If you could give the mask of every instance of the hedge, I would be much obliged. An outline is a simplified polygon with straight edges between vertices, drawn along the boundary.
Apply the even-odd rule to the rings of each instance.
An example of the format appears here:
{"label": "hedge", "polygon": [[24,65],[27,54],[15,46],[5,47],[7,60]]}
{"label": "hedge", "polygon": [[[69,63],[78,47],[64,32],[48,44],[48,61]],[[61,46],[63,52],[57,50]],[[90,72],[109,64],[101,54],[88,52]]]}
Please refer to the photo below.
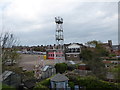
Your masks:
{"label": "hedge", "polygon": [[[70,77],[68,77],[70,82],[73,82],[74,83],[74,85],[79,85],[79,86],[83,86],[86,87],[88,90],[89,88],[103,88],[103,89],[112,89],[112,90],[118,90],[118,88],[117,85],[115,85],[114,83],[110,83],[106,81],[100,80],[95,77],[92,76],[85,76],[85,77],[82,77],[82,76],[81,77],[75,77],[74,75],[73,77],[70,76]],[[73,80],[72,78],[74,78]],[[74,77],[75,77],[75,78]],[[71,84],[70,84],[71,85]]]}

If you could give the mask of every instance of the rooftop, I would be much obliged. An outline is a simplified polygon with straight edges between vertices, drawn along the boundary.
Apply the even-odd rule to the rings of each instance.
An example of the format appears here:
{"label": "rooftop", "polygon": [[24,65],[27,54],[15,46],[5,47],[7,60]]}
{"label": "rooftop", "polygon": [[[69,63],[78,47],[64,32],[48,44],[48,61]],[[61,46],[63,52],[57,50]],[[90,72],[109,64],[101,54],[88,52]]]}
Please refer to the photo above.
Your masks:
{"label": "rooftop", "polygon": [[60,82],[64,81],[68,81],[69,80],[65,75],[61,74],[58,73],[58,74],[51,78],[51,81]]}
{"label": "rooftop", "polygon": [[0,77],[2,77],[2,82],[4,80],[14,72],[11,71],[5,71]]}

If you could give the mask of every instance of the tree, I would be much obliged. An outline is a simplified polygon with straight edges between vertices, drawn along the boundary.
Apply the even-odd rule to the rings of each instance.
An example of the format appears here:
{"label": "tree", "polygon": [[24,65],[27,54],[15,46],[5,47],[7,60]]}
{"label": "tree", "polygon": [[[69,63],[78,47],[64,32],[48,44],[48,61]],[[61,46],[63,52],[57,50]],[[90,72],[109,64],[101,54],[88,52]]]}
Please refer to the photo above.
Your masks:
{"label": "tree", "polygon": [[81,54],[83,59],[83,63],[84,62],[89,66],[93,73],[94,74],[98,77],[101,78],[105,78],[106,71],[105,66],[101,59],[101,57],[106,56],[110,55],[109,54],[107,50],[103,47],[101,42],[99,41],[94,41],[96,40],[87,42],[88,46],[94,45],[96,47],[92,48],[88,47],[88,48],[83,49]]}
{"label": "tree", "polygon": [[104,44],[100,41],[92,40],[94,41],[90,41],[86,43],[88,47],[89,46],[93,46],[96,47],[92,50],[96,53],[97,56],[108,56],[109,54],[109,53],[105,48],[105,46],[104,48],[102,44]]}
{"label": "tree", "polygon": [[18,59],[19,58],[19,54],[15,51],[18,51],[14,48],[12,47],[18,45],[18,41],[12,33],[6,32],[4,33],[2,33],[0,39],[1,46],[0,46],[2,50],[1,57],[2,55],[2,64],[4,64],[8,59],[11,60],[12,65],[13,63],[13,61]]}
{"label": "tree", "polygon": [[58,73],[64,73],[67,69],[67,64],[63,63],[57,63],[55,66],[57,74]]}
{"label": "tree", "polygon": [[74,85],[78,85],[84,88],[85,86],[87,90],[92,89],[92,90],[96,90],[100,88],[100,89],[104,89],[104,90],[108,89],[113,90],[119,90],[116,84],[107,82],[108,81],[104,81],[99,79],[94,76],[85,76],[73,75],[67,74],[67,76],[69,79],[69,85],[70,87],[74,87]]}
{"label": "tree", "polygon": [[114,76],[115,81],[120,83],[120,65],[118,63],[118,65],[112,68],[110,68],[109,72],[111,72]]}

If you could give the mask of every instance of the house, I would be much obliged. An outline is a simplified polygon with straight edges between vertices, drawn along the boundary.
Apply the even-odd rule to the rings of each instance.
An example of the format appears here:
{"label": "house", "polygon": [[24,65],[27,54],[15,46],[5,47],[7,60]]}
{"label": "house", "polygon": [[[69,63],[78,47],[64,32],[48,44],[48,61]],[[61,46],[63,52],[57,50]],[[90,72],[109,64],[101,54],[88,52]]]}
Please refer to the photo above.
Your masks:
{"label": "house", "polygon": [[72,70],[76,69],[76,63],[73,61],[68,61],[66,62],[67,66],[67,70],[73,71]]}
{"label": "house", "polygon": [[79,64],[78,69],[81,70],[89,70],[91,69],[87,66],[89,65],[83,64]]}
{"label": "house", "polygon": [[2,77],[1,82],[7,85],[9,85],[15,87],[19,87],[19,84],[20,86],[22,79],[21,81],[21,76],[11,71],[6,71],[2,73],[0,77]]}
{"label": "house", "polygon": [[109,42],[100,44],[108,51],[109,51],[110,54],[112,51],[112,40],[108,40],[108,41]]}
{"label": "house", "polygon": [[65,75],[61,74],[58,73],[58,74],[51,78],[50,80],[51,84],[51,88],[53,89],[60,90],[58,89],[66,90],[68,87],[68,80],[69,80]]}
{"label": "house", "polygon": [[116,55],[116,56],[120,56],[120,45],[112,45],[112,53]]}
{"label": "house", "polygon": [[55,59],[63,59],[64,61],[64,51],[59,49],[47,49],[46,51],[47,59],[52,59],[50,60]]}
{"label": "house", "polygon": [[108,64],[120,64],[120,61],[118,60],[103,60],[103,63]]}
{"label": "house", "polygon": [[112,45],[112,49],[113,51],[117,51],[120,50],[120,45]]}
{"label": "house", "polygon": [[48,78],[53,75],[56,74],[56,70],[54,66],[50,65],[46,65],[44,66],[38,65],[40,66],[35,67],[34,72],[35,70],[35,75],[34,76],[38,79],[43,79]]}
{"label": "house", "polygon": [[71,62],[71,60],[75,61],[79,61],[81,58],[80,53],[81,55],[81,48],[84,46],[82,44],[76,43],[72,43],[68,44],[65,44],[65,58],[66,60],[70,60]]}
{"label": "house", "polygon": [[41,76],[42,79],[47,78],[48,78],[53,75],[56,74],[56,70],[54,66],[50,65],[45,65],[44,67],[43,65]]}

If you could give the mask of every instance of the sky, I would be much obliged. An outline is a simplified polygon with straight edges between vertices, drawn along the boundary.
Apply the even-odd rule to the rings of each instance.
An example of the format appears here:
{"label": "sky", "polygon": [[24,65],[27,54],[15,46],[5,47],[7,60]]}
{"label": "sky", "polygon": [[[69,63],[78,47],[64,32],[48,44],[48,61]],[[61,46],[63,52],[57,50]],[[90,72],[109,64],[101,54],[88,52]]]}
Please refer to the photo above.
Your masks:
{"label": "sky", "polygon": [[59,16],[63,18],[64,41],[64,43],[83,43],[83,44],[89,41],[95,40],[99,40],[102,42],[107,42],[108,40],[112,40],[113,44],[118,44],[118,4],[117,0],[109,1],[109,2],[105,0],[97,1],[93,0],[92,2],[77,0],[1,0],[0,3],[0,16],[1,20],[0,25],[1,28],[0,33],[6,32],[7,31],[13,33],[18,40],[20,41],[20,45],[25,45],[29,46],[36,45],[45,45],[52,44],[56,43],[55,38],[55,32],[56,28],[55,17]]}

